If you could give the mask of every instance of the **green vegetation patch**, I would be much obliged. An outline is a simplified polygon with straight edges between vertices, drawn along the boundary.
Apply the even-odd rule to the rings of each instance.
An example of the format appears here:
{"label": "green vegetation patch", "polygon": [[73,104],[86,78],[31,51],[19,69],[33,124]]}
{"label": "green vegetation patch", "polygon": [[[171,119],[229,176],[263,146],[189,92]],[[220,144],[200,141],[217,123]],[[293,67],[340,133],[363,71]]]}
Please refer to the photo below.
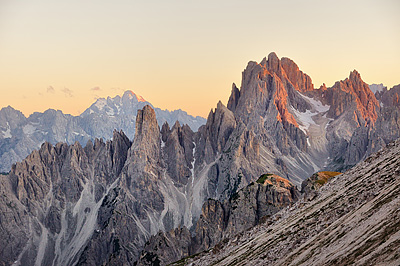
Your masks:
{"label": "green vegetation patch", "polygon": [[272,174],[268,173],[266,174],[264,174],[260,176],[256,182],[262,184],[264,184],[265,180],[270,176],[272,176]]}

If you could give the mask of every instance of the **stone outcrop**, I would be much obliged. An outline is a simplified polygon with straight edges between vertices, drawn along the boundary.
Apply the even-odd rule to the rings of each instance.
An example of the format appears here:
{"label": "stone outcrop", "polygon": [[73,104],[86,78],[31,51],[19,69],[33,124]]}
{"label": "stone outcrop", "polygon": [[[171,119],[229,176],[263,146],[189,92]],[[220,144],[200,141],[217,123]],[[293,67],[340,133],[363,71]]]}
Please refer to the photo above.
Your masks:
{"label": "stone outcrop", "polygon": [[329,181],[329,179],[338,175],[342,173],[337,172],[327,171],[321,171],[323,172],[318,172],[314,174],[310,177],[308,179],[304,180],[301,186],[301,192],[305,200],[311,200],[315,198],[318,194],[318,190]]}
{"label": "stone outcrop", "polygon": [[220,203],[214,200],[209,200],[203,205],[202,214],[196,226],[195,233],[195,245],[196,249],[194,253],[208,249],[214,246],[223,239],[231,237],[250,228],[263,221],[280,210],[296,202],[300,197],[300,193],[292,183],[285,179],[275,175],[269,175],[267,174],[260,177],[257,181],[250,184],[246,187],[233,194],[231,198],[223,203]]}

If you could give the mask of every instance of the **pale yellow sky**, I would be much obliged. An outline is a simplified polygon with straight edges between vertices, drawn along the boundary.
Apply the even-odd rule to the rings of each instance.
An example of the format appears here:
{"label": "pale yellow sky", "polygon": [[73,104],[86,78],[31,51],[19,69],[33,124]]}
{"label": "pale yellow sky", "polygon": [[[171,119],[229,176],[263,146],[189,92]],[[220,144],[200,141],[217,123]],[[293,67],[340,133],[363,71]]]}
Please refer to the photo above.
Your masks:
{"label": "pale yellow sky", "polygon": [[0,107],[10,105],[28,115],[33,112],[52,108],[76,115],[83,111],[98,97],[114,96],[130,89],[158,107],[171,110],[180,108],[194,115],[207,116],[210,109],[215,107],[218,101],[227,102],[233,81],[240,87],[242,71],[250,60],[259,61],[273,51],[280,57],[288,57],[294,60],[304,72],[310,75],[315,86],[319,87],[324,81],[329,87],[337,80],[345,79],[353,69],[357,69],[367,83],[383,83],[389,87],[400,83],[400,1],[392,0],[322,1],[318,0],[256,1],[219,0],[191,1],[77,0],[63,1],[41,0],[0,0]]}

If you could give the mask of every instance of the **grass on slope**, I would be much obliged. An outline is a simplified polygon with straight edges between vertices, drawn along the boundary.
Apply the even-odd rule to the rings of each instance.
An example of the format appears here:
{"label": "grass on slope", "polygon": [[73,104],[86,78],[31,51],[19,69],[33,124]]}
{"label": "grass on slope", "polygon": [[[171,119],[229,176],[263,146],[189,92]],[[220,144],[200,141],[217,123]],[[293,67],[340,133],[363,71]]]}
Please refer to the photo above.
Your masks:
{"label": "grass on slope", "polygon": [[318,180],[314,181],[317,183],[321,185],[324,185],[330,178],[335,176],[341,174],[340,172],[326,171],[321,171],[323,172],[318,172]]}

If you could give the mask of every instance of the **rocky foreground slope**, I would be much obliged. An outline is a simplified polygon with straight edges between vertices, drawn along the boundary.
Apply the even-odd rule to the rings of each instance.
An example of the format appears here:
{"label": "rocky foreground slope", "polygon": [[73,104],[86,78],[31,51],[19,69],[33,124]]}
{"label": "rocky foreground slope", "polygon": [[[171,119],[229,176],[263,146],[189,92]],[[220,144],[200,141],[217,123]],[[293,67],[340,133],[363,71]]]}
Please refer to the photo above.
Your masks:
{"label": "rocky foreground slope", "polygon": [[400,140],[391,143],[384,149],[376,153],[345,173],[334,177],[317,192],[317,196],[311,200],[300,201],[293,206],[278,213],[269,219],[265,224],[257,226],[242,234],[225,241],[216,249],[212,249],[194,258],[190,258],[178,263],[188,265],[347,265],[351,264],[362,265],[398,265],[400,261],[400,152]]}

